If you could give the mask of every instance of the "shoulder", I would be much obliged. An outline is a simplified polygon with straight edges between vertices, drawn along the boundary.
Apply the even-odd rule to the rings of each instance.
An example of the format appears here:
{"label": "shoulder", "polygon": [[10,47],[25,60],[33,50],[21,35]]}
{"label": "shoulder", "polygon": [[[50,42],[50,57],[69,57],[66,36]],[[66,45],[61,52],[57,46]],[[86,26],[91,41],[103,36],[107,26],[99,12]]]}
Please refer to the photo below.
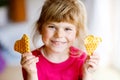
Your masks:
{"label": "shoulder", "polygon": [[37,56],[41,55],[41,49],[43,47],[41,47],[39,48],[38,48],[32,51],[32,54],[35,56]]}
{"label": "shoulder", "polygon": [[87,54],[83,51],[82,50],[77,48],[73,46],[71,46],[70,49],[70,55],[71,57],[75,57],[80,59],[84,59],[84,61],[87,57]]}

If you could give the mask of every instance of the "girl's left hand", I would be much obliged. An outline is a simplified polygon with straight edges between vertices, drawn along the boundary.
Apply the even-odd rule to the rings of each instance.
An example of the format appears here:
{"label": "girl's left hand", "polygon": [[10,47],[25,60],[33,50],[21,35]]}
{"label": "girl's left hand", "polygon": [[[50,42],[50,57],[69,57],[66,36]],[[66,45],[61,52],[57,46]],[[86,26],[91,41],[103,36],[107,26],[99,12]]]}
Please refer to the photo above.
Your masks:
{"label": "girl's left hand", "polygon": [[99,54],[94,53],[96,54],[94,54],[90,56],[88,56],[88,58],[86,60],[84,65],[83,66],[83,79],[81,80],[93,80],[93,76],[92,73],[95,72],[98,67],[99,59],[100,59],[98,55]]}
{"label": "girl's left hand", "polygon": [[86,61],[84,65],[84,69],[85,73],[90,73],[90,74],[94,72],[95,72],[98,67],[99,61],[100,58],[98,54],[94,53],[96,54],[94,54],[90,56],[89,55],[87,59],[86,60]]}

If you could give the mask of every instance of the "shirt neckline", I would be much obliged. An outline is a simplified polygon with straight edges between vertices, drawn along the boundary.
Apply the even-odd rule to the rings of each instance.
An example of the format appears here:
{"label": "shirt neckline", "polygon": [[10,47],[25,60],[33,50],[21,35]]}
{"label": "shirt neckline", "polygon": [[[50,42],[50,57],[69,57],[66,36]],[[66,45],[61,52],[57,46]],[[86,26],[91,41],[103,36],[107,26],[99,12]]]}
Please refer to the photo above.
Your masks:
{"label": "shirt neckline", "polygon": [[43,51],[43,48],[40,49],[41,55],[45,61],[47,61],[49,63],[56,65],[65,64],[72,60],[72,57],[70,56],[64,61],[57,63],[51,61],[46,58]]}

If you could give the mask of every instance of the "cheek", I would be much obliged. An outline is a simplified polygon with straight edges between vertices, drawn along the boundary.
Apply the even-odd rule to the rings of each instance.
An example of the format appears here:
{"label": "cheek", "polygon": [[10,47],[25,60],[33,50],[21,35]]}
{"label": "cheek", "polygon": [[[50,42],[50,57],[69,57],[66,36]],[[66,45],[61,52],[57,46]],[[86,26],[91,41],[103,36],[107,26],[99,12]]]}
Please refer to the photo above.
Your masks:
{"label": "cheek", "polygon": [[42,37],[43,41],[47,41],[49,38],[49,34],[45,33],[41,35],[43,36]]}
{"label": "cheek", "polygon": [[49,36],[47,32],[45,31],[47,30],[43,30],[41,34],[43,42],[46,41]]}
{"label": "cheek", "polygon": [[42,34],[42,38],[43,42],[50,40],[50,38],[51,38],[53,34],[49,31],[45,30]]}
{"label": "cheek", "polygon": [[71,34],[67,36],[69,41],[73,43],[74,42],[76,38],[76,34]]}

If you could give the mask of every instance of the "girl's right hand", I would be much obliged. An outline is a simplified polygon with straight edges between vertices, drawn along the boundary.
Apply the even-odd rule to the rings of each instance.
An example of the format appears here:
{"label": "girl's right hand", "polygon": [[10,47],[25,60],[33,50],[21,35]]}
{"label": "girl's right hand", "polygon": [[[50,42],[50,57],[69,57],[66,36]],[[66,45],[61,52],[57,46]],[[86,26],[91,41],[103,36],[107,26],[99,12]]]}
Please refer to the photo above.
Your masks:
{"label": "girl's right hand", "polygon": [[39,60],[38,57],[33,56],[32,53],[24,53],[23,55],[22,53],[21,60],[21,64],[24,69],[25,69],[28,74],[31,74],[34,73],[32,74],[37,73],[36,64]]}

